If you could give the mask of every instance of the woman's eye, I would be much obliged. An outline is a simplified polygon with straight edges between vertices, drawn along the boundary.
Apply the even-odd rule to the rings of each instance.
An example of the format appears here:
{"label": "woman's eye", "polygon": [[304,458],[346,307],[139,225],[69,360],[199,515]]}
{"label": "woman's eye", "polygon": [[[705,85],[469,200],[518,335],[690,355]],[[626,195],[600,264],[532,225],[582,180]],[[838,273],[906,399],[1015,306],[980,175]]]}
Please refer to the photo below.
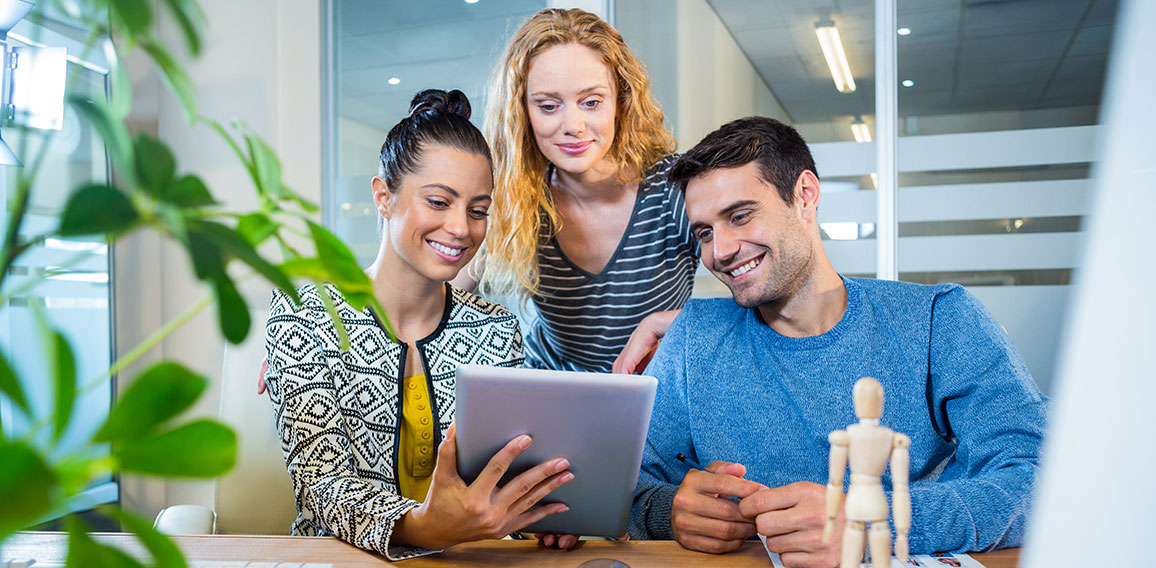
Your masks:
{"label": "woman's eye", "polygon": [[601,103],[601,101],[596,99],[591,99],[593,100],[584,101],[583,104],[586,108],[591,109],[599,108],[598,107]]}
{"label": "woman's eye", "polygon": [[475,209],[470,211],[470,213],[474,218],[478,219],[482,219],[488,217],[488,211],[483,209]]}
{"label": "woman's eye", "polygon": [[558,107],[558,105],[549,103],[543,103],[538,105],[541,110],[548,113],[555,111]]}
{"label": "woman's eye", "polygon": [[448,207],[448,203],[446,201],[439,199],[431,198],[427,200],[430,205],[435,208],[443,208]]}

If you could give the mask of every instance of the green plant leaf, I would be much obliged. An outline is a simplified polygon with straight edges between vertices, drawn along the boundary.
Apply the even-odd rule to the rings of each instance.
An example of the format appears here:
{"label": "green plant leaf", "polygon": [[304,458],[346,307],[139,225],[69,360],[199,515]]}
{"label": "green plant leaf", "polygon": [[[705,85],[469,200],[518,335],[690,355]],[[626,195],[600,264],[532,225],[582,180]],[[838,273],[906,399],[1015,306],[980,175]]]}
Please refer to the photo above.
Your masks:
{"label": "green plant leaf", "polygon": [[52,509],[55,474],[35,451],[22,443],[0,443],[0,492],[0,541],[13,532],[27,527],[38,520]]}
{"label": "green plant leaf", "polygon": [[113,456],[119,463],[121,470],[168,477],[211,478],[224,474],[234,465],[236,457],[236,435],[232,430],[220,423],[208,420],[198,420],[150,438],[124,441],[113,446]]}
{"label": "green plant leaf", "polygon": [[202,116],[201,120],[208,125],[220,135],[222,139],[226,141],[237,157],[245,166],[255,183],[257,178],[256,170],[252,162],[225,128],[225,127],[218,122]]}
{"label": "green plant leaf", "polygon": [[54,432],[54,438],[59,440],[69,425],[76,397],[76,367],[75,358],[71,347],[66,338],[59,332],[54,331],[52,334],[55,345],[54,367],[56,380]]}
{"label": "green plant leaf", "polygon": [[107,510],[111,515],[121,521],[126,528],[137,536],[154,559],[153,568],[187,568],[187,564],[175,543],[165,535],[156,530],[150,522],[121,509],[111,508]]}
{"label": "green plant leaf", "polygon": [[191,208],[210,206],[218,203],[213,197],[201,179],[193,175],[187,175],[178,179],[170,185],[164,199],[171,203],[180,207]]}
{"label": "green plant leaf", "polygon": [[0,352],[0,391],[7,395],[9,399],[27,415],[30,411],[24,391],[17,377],[2,352]]}
{"label": "green plant leaf", "polygon": [[195,87],[181,66],[176,62],[167,49],[158,43],[150,40],[140,42],[142,49],[150,55],[154,62],[161,70],[163,75],[185,110],[188,122],[192,124],[196,118]]}
{"label": "green plant leaf", "polygon": [[242,237],[254,247],[258,246],[265,241],[276,232],[280,225],[272,220],[267,215],[260,213],[250,213],[240,217],[236,230]]}
{"label": "green plant leaf", "polygon": [[122,63],[113,41],[105,38],[98,40],[109,66],[110,87],[109,108],[114,117],[123,120],[131,110],[132,102],[132,87],[131,80],[125,67]]}
{"label": "green plant leaf", "polygon": [[169,148],[161,141],[146,134],[141,133],[135,141],[135,155],[137,175],[142,186],[148,193],[158,198],[164,197],[173,180],[176,169],[176,162]]}
{"label": "green plant leaf", "polygon": [[208,383],[207,379],[174,362],[161,362],[151,367],[142,374],[119,396],[106,421],[94,437],[94,442],[100,442],[143,437],[157,426],[174,417],[191,406],[204,390]]}
{"label": "green plant leaf", "polygon": [[149,0],[107,0],[115,17],[123,24],[131,39],[149,31],[152,23],[152,12]]}
{"label": "green plant leaf", "polygon": [[222,333],[230,343],[239,344],[245,339],[250,328],[251,320],[248,309],[243,299],[230,279],[226,275],[222,275],[214,281],[217,301],[219,323]]}
{"label": "green plant leaf", "polygon": [[69,544],[66,566],[73,567],[96,568],[143,568],[142,564],[120,550],[97,542],[86,533],[86,528],[77,518],[70,518],[68,522]]}
{"label": "green plant leaf", "polygon": [[323,227],[311,221],[307,221],[311,236],[316,248],[318,258],[329,273],[327,278],[341,289],[343,293],[372,292],[372,284],[361,268],[352,252],[334,235]]}
{"label": "green plant leaf", "polygon": [[190,230],[205,234],[211,239],[223,250],[229,253],[251,267],[267,279],[274,285],[288,292],[297,301],[296,295],[293,284],[281,270],[261,257],[253,246],[237,232],[223,225],[207,221],[196,221],[190,223]]}
{"label": "green plant leaf", "polygon": [[181,30],[190,53],[197,56],[201,48],[200,30],[204,28],[204,17],[198,5],[193,0],[164,0]]}
{"label": "green plant leaf", "polygon": [[328,271],[319,259],[315,258],[306,258],[302,257],[288,260],[284,262],[279,266],[287,275],[307,278],[313,280],[323,281],[329,277]]}
{"label": "green plant leaf", "polygon": [[57,234],[64,236],[73,236],[112,233],[122,233],[133,227],[140,218],[131,201],[117,189],[102,185],[89,185],[79,190],[70,196],[62,214]]}
{"label": "green plant leaf", "polygon": [[245,132],[244,137],[254,164],[255,178],[254,178],[258,191],[268,197],[279,200],[291,197],[292,193],[286,193],[282,180],[282,168],[280,162],[275,153],[264,141],[255,134],[250,132]]}
{"label": "green plant leaf", "polygon": [[202,232],[189,229],[187,233],[187,247],[194,267],[194,271],[198,279],[205,281],[213,281],[225,274],[224,260],[216,243],[211,237]]}
{"label": "green plant leaf", "polygon": [[105,143],[111,161],[118,173],[126,178],[128,187],[136,187],[132,142],[124,123],[119,120],[103,100],[94,100],[75,94],[69,101],[80,117],[91,125]]}

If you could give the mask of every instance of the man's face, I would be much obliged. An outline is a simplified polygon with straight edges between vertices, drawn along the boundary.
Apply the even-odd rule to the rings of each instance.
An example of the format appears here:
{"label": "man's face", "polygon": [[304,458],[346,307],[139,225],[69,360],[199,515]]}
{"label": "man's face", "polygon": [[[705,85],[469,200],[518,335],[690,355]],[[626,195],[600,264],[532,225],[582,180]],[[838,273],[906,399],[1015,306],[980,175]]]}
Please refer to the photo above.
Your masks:
{"label": "man's face", "polygon": [[796,292],[805,281],[811,268],[812,252],[808,229],[799,206],[800,198],[796,194],[795,205],[785,203],[774,186],[760,176],[757,163],[751,162],[739,167],[712,170],[689,181],[685,192],[687,212],[693,233],[701,245],[703,264],[732,291],[735,301],[743,307],[752,308],[787,298]]}

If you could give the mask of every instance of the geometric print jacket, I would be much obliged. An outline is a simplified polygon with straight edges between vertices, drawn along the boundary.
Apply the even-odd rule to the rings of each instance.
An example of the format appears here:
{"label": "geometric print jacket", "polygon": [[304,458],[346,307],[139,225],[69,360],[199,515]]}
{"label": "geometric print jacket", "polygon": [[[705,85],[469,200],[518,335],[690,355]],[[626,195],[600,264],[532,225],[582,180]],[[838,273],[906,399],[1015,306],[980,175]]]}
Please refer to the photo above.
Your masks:
{"label": "geometric print jacket", "polygon": [[[291,528],[292,535],[335,536],[358,547],[384,554],[391,562],[435,552],[427,549],[389,544],[394,522],[420,503],[400,496],[396,471],[399,441],[397,436],[402,406],[401,388],[408,348],[404,343],[391,342],[372,312],[355,310],[333,285],[325,285],[350,337],[350,351],[340,352],[338,336],[315,286],[307,285],[298,290],[303,305],[296,305],[285,293],[274,289],[266,332],[268,370],[266,378],[285,459],[294,489],[298,515]],[[519,368],[523,362],[523,347],[517,317],[502,307],[447,284],[446,305],[440,326],[429,336],[416,342],[431,399],[436,448],[455,415],[455,369],[465,363]]]}

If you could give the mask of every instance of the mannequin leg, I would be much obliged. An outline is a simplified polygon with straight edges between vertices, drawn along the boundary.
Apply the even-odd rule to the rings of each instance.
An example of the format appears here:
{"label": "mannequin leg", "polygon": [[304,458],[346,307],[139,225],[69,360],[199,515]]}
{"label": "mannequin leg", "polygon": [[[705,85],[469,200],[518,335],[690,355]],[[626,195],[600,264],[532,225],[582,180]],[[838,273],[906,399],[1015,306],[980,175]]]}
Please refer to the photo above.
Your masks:
{"label": "mannequin leg", "polygon": [[872,565],[873,568],[888,568],[891,564],[891,534],[889,526],[886,521],[877,521],[871,523],[869,531],[869,537]]}
{"label": "mannequin leg", "polygon": [[845,528],[842,549],[842,556],[840,568],[857,568],[860,566],[863,556],[866,534],[866,527],[865,523],[857,521],[847,521]]}

